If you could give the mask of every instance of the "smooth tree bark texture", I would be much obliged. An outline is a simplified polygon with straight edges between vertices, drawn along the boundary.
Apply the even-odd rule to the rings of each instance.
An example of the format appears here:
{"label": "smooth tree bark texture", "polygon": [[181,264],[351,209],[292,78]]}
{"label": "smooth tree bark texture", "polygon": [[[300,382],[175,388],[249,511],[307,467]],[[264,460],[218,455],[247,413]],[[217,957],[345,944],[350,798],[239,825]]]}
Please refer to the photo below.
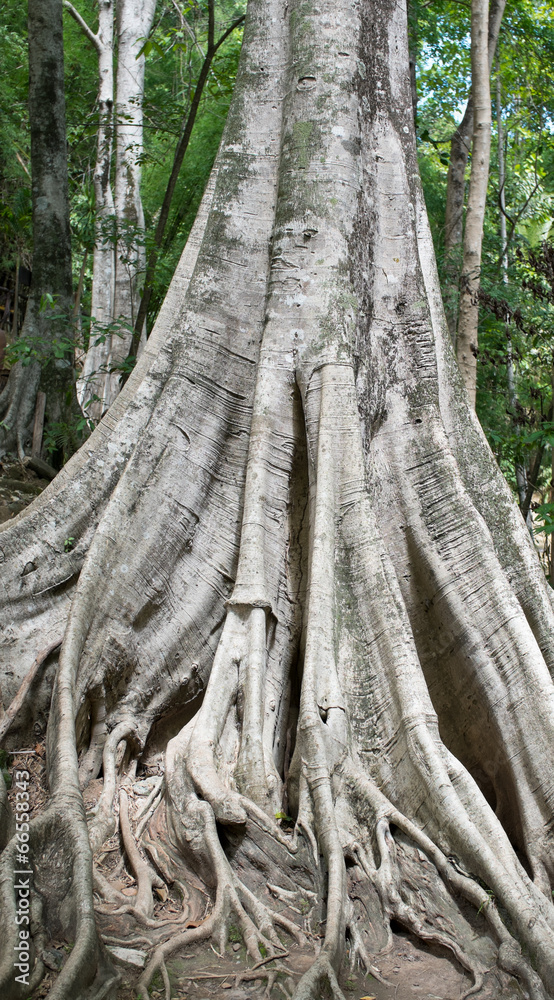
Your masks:
{"label": "smooth tree bark texture", "polygon": [[[117,122],[115,160],[114,202],[118,228],[118,242],[116,252],[114,290],[114,317],[124,319],[133,327],[139,306],[139,291],[145,268],[144,215],[140,191],[143,145],[143,103],[145,66],[144,43],[151,31],[157,0],[118,0],[116,12],[118,40],[116,86],[116,118]],[[113,337],[108,364],[117,363],[125,358],[132,333],[128,330],[124,337]],[[109,373],[107,378],[106,403],[110,404],[119,390],[119,373]]]}
{"label": "smooth tree bark texture", "polygon": [[[98,421],[119,393],[120,365],[127,356],[140,303],[140,288],[145,270],[144,215],[140,191],[141,168],[143,153],[143,106],[145,62],[143,47],[152,27],[156,3],[152,0],[99,0],[98,29],[95,33],[73,5],[66,0],[65,6],[97,50],[99,61],[99,88],[98,93],[99,125],[94,176],[96,219],[96,236],[93,269],[92,315],[93,319],[90,341],[79,383],[79,399],[86,415]],[[115,133],[115,160],[112,179],[112,157]],[[117,68],[115,68],[115,46],[117,50]]]}
{"label": "smooth tree bark texture", "polygon": [[[444,297],[446,317],[453,342],[455,342],[458,317],[458,305],[462,259],[466,178],[466,170],[471,148],[474,126],[473,99],[470,93],[462,120],[451,138],[445,214],[444,243]],[[490,73],[498,43],[500,29],[505,7],[505,0],[491,0],[489,12],[488,37],[488,60]]]}
{"label": "smooth tree bark texture", "polygon": [[472,157],[464,235],[456,339],[456,353],[470,401],[475,405],[476,387],[480,275],[484,220],[488,185],[491,137],[491,114],[490,73],[487,38],[489,18],[489,0],[471,0],[471,56],[473,124]]}
{"label": "smooth tree bark texture", "polygon": [[78,387],[79,402],[88,416],[99,420],[103,411],[103,373],[107,362],[106,341],[100,334],[113,322],[115,258],[114,232],[115,212],[111,180],[114,127],[114,0],[100,0],[98,7],[98,30],[94,32],[71,3],[64,0],[64,5],[97,51],[99,72],[97,153],[93,176],[95,201],[95,243],[94,248],[91,311],[94,321],[89,348],[86,354]]}
{"label": "smooth tree bark texture", "polygon": [[21,336],[28,348],[25,365],[20,359],[12,368],[7,385],[0,396],[0,455],[15,451],[22,459],[31,441],[36,400],[39,388],[46,393],[46,420],[52,424],[69,424],[76,405],[72,350],[63,350],[63,344],[71,342],[73,304],[65,110],[62,11],[62,0],[28,0],[29,75],[29,113],[31,142],[33,254],[31,287]]}
{"label": "smooth tree bark texture", "polygon": [[[498,177],[500,220],[501,263],[502,279],[505,285],[509,284],[508,269],[508,243],[507,234],[505,184],[506,180],[504,143],[505,139],[502,121],[502,97],[499,61],[497,57],[496,62],[496,77],[495,88],[496,106]],[[519,435],[521,430],[519,421],[517,392],[516,387],[516,371],[514,361],[510,326],[506,323],[506,369],[509,406],[516,435]],[[517,492],[521,509],[524,506],[528,485],[528,479],[526,467],[519,459],[515,464],[515,471]],[[527,510],[526,521],[529,530],[533,535],[533,523],[531,513]]]}
{"label": "smooth tree bark texture", "polygon": [[[404,3],[393,0],[250,1],[236,88],[216,164],[193,231],[146,350],[118,398],[90,439],[33,506],[1,530],[4,703],[10,705],[43,649],[52,651],[3,743],[16,748],[48,712],[47,759],[50,799],[30,825],[32,971],[26,988],[13,982],[18,842],[5,804],[0,872],[3,996],[20,1000],[41,980],[45,935],[75,942],[48,995],[54,1000],[116,996],[118,979],[106,944],[136,939],[153,945],[136,991],[145,999],[158,971],[170,996],[167,959],[206,940],[222,953],[231,928],[242,935],[248,958],[271,986],[289,948],[314,944],[313,962],[294,988],[296,1000],[342,997],[338,979],[346,950],[376,976],[393,921],[449,951],[467,975],[467,992],[493,1000],[518,981],[524,995],[539,1000],[554,996],[553,885],[554,616],[552,600],[529,536],[468,402],[448,335],[417,168]],[[118,833],[137,883],[136,897],[125,896],[99,868],[102,844]],[[162,921],[153,914],[153,892],[181,886],[182,911]],[[132,794],[144,762],[157,760],[161,774],[138,811]],[[99,799],[87,817],[81,789],[101,774]]]}

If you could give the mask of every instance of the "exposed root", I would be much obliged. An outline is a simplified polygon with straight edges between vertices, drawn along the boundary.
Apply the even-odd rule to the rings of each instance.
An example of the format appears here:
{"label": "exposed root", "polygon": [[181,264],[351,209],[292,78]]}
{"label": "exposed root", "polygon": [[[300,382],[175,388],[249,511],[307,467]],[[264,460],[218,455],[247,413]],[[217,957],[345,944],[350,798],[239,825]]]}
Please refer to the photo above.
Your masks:
{"label": "exposed root", "polygon": [[294,1000],[313,1000],[322,995],[324,989],[328,986],[331,990],[334,1000],[344,1000],[344,995],[341,990],[334,970],[330,960],[325,952],[321,952],[310,968],[301,979],[297,986],[294,996]]}
{"label": "exposed root", "polygon": [[539,978],[530,965],[522,956],[521,949],[500,917],[496,904],[484,887],[468,874],[463,874],[459,867],[451,862],[425,833],[393,807],[376,787],[371,785],[365,777],[357,776],[356,783],[371,800],[376,816],[381,816],[376,825],[377,838],[381,855],[381,864],[378,871],[368,864],[367,855],[357,844],[351,844],[350,849],[368,876],[372,880],[389,909],[390,919],[395,918],[423,940],[433,940],[450,950],[464,968],[471,972],[474,977],[474,984],[464,996],[470,996],[481,988],[485,970],[470,960],[457,944],[455,936],[455,928],[449,928],[449,933],[428,930],[399,896],[398,887],[389,895],[388,883],[391,877],[391,862],[394,848],[389,826],[393,824],[424,852],[444,881],[451,889],[472,903],[477,913],[482,913],[489,924],[499,945],[498,960],[499,966],[523,982],[531,997],[541,1000],[547,996]]}
{"label": "exposed root", "polygon": [[[272,990],[279,973],[290,974],[290,970],[273,957],[269,957],[257,963],[252,969],[237,974],[234,978],[234,986],[239,987],[242,983],[266,980],[266,988],[264,992],[264,1000],[270,1000]],[[263,966],[270,962],[275,963],[271,969],[264,969]],[[288,956],[288,952],[284,952],[279,958],[282,959]]]}
{"label": "exposed root", "polygon": [[[289,952],[284,952],[278,958],[271,956],[263,959],[254,965],[251,969],[237,973],[234,977],[231,973],[196,973],[192,976],[187,978],[191,980],[201,980],[220,979],[224,981],[228,979],[233,978],[235,986],[239,986],[242,982],[254,981],[275,976],[279,972],[290,974],[291,970],[280,964],[280,961],[289,956]],[[276,963],[273,969],[270,970],[262,968],[270,963]]]}
{"label": "exposed root", "polygon": [[124,847],[132,869],[136,878],[138,887],[134,906],[134,910],[148,918],[152,917],[154,907],[153,903],[152,892],[154,886],[161,888],[165,884],[148,863],[143,859],[137,846],[130,827],[129,818],[129,806],[127,792],[122,788],[120,792],[120,826]]}
{"label": "exposed root", "polygon": [[15,718],[25,703],[31,687],[43,665],[51,654],[60,647],[62,640],[57,639],[38,653],[31,667],[20,686],[16,694],[0,719],[0,743],[4,740]]}
{"label": "exposed root", "polygon": [[539,977],[522,956],[521,949],[517,942],[505,939],[500,946],[498,953],[498,961],[500,968],[522,981],[528,991],[530,1000],[548,1000],[549,995],[545,990]]}
{"label": "exposed root", "polygon": [[93,704],[91,711],[91,727],[89,747],[79,763],[79,776],[80,786],[84,790],[93,779],[97,778],[102,764],[104,746],[107,734],[105,721],[106,713],[104,700],[96,700]]}
{"label": "exposed root", "polygon": [[368,954],[361,935],[357,926],[353,906],[349,902],[349,916],[347,922],[347,929],[351,938],[350,959],[350,969],[352,973],[355,969],[357,963],[361,963],[365,969],[366,973],[370,973],[373,978],[385,985],[390,986],[390,982],[384,978]]}
{"label": "exposed root", "polygon": [[[105,900],[109,903],[117,905],[121,903],[124,907],[128,902],[127,898],[115,887],[105,877],[95,866],[93,873],[93,879],[94,889],[101,899]],[[97,905],[98,912],[111,912],[108,908],[102,909]]]}
{"label": "exposed root", "polygon": [[136,830],[135,835],[138,841],[160,802],[163,794],[164,779],[162,775],[156,782],[149,796],[135,815]]}
{"label": "exposed root", "polygon": [[161,962],[161,971],[164,985],[165,993],[165,1000],[171,1000],[171,990],[169,977],[165,963],[166,962]]}
{"label": "exposed root", "polygon": [[95,853],[105,841],[109,837],[113,835],[116,829],[116,821],[114,813],[114,806],[117,780],[116,773],[116,753],[119,745],[131,735],[132,728],[128,723],[122,722],[115,727],[106,739],[103,752],[103,766],[104,782],[102,792],[95,808],[89,818],[89,837],[93,853]]}
{"label": "exposed root", "polygon": [[136,947],[145,946],[150,950],[152,943],[151,938],[147,938],[146,936],[138,936],[119,938],[104,934],[103,939],[104,943],[109,946],[120,947]]}
{"label": "exposed root", "polygon": [[186,928],[181,934],[176,935],[156,948],[140,982],[140,988],[147,997],[148,985],[156,971],[162,970],[162,965],[172,953],[186,945],[209,939],[217,941],[220,954],[224,952],[227,941],[231,913],[238,922],[249,957],[254,961],[256,969],[265,963],[259,961],[260,947],[264,948],[268,954],[266,961],[284,957],[287,953],[275,931],[274,924],[278,924],[293,934],[296,940],[303,943],[305,939],[299,930],[287,918],[269,911],[237,877],[232,870],[220,844],[211,807],[205,802],[194,800],[189,803],[189,823],[193,814],[202,833],[201,841],[209,856],[216,880],[215,902],[211,913],[199,926]]}

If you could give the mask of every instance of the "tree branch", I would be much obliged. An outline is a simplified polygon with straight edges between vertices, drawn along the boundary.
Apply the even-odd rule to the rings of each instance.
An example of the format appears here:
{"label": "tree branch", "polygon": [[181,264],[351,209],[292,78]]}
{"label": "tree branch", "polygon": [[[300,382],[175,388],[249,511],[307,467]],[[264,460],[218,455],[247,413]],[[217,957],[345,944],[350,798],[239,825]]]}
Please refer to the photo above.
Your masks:
{"label": "tree branch", "polygon": [[234,30],[243,23],[245,19],[245,15],[242,15],[232,22],[232,23],[214,45],[214,54]]}
{"label": "tree branch", "polygon": [[208,5],[208,52],[213,49],[214,43],[214,32],[215,28],[214,15],[214,0],[209,0]]}
{"label": "tree branch", "polygon": [[73,5],[67,0],[63,0],[63,5],[69,12],[86,36],[100,53],[102,49],[102,44],[99,37],[92,30]]}

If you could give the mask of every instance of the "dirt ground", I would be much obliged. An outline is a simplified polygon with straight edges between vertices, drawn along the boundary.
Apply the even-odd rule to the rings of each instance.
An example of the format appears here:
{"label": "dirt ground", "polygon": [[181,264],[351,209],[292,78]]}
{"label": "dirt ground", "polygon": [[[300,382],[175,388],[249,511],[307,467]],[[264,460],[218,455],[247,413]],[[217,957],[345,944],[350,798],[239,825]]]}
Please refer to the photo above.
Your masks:
{"label": "dirt ground", "polygon": [[[212,1000],[216,997],[223,997],[227,1000],[284,1000],[292,995],[294,986],[313,961],[313,952],[295,947],[280,961],[265,965],[258,973],[270,971],[276,964],[280,969],[272,985],[265,975],[263,980],[241,979],[241,973],[252,976],[245,968],[243,947],[239,942],[228,946],[225,956],[221,957],[206,948],[194,948],[168,962],[168,971],[172,988],[172,1000]],[[390,951],[378,959],[377,966],[387,986],[359,969],[341,976],[339,981],[347,1000],[461,1000],[472,987],[472,979],[443,951],[425,946],[411,935],[400,931],[393,934],[393,944]],[[516,1000],[524,996],[517,983],[513,980],[501,988],[497,982],[479,995],[494,1000]],[[131,985],[139,976],[120,965],[122,980],[119,996],[122,1000],[131,1000],[137,996]],[[157,1000],[166,997],[160,976],[153,980],[150,995]]]}

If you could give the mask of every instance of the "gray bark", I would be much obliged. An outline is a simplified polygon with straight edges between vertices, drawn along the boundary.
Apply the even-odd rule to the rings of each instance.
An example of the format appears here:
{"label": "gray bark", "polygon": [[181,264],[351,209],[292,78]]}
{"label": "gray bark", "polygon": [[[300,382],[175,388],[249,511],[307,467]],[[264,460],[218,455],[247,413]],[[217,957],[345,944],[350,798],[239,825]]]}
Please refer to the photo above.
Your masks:
{"label": "gray bark", "polygon": [[[34,701],[49,704],[48,749],[49,804],[31,824],[30,843],[41,887],[41,854],[55,851],[66,880],[44,890],[50,920],[76,943],[49,996],[57,1000],[113,988],[99,942],[122,919],[154,942],[138,990],[147,999],[150,981],[173,954],[212,939],[221,951],[234,924],[253,963],[283,955],[280,935],[306,946],[301,904],[310,900],[314,925],[325,927],[320,951],[296,986],[295,1000],[342,996],[337,980],[349,936],[352,957],[376,975],[394,921],[453,954],[482,998],[502,996],[514,974],[531,997],[543,1000],[554,991],[553,884],[554,612],[550,593],[523,522],[470,407],[449,341],[418,173],[409,78],[405,6],[393,0],[323,0],[313,10],[298,1],[250,0],[236,89],[209,190],[146,351],[121,394],[89,441],[25,515],[0,530],[4,591],[1,604],[6,698],[15,696],[38,651],[64,636],[53,691],[45,680]],[[119,829],[138,885],[134,904],[96,870],[92,855]],[[0,965],[0,981],[11,1000],[15,841],[10,839],[0,860],[3,927],[10,964]],[[153,883],[187,883],[187,902],[180,925],[150,924]],[[130,814],[136,764],[163,754],[163,776],[142,814]],[[80,787],[100,774],[103,786],[94,814],[86,817]],[[14,720],[6,745],[23,737],[29,717]],[[292,829],[275,821],[284,804],[294,820]]]}
{"label": "gray bark", "polygon": [[[115,5],[114,0],[102,0],[99,6],[99,30],[94,33],[69,1],[64,4],[97,50],[99,59],[99,126],[94,177],[97,235],[94,253],[91,342],[85,358],[79,386],[79,400],[87,415],[98,421],[119,393],[120,371],[109,371],[127,357],[139,304],[139,289],[145,266],[144,235],[144,216],[140,192],[141,164],[143,149],[143,103],[145,57],[140,51],[151,29],[155,10],[155,0],[121,0]],[[114,9],[117,23],[117,65],[115,117],[114,121]],[[115,134],[115,164],[112,193],[111,163],[114,130]],[[105,235],[111,223],[115,226],[117,241],[115,247],[112,234]]]}
{"label": "gray bark", "polygon": [[119,0],[117,9],[118,56],[116,86],[116,155],[114,189],[114,204],[118,230],[118,243],[116,248],[113,317],[116,322],[121,320],[130,327],[110,336],[104,390],[104,410],[112,403],[119,391],[120,372],[111,373],[108,369],[126,359],[132,336],[132,331],[139,306],[139,292],[145,269],[144,216],[140,191],[141,165],[143,146],[143,114],[142,107],[144,88],[145,56],[139,53],[151,30],[157,0]]}
{"label": "gray bark", "polygon": [[[465,176],[474,128],[473,101],[470,95],[460,124],[452,136],[447,184],[444,238],[444,290],[445,309],[449,328],[453,342],[455,342],[458,314],[459,285],[462,257],[465,191]],[[490,5],[488,35],[488,59],[490,73],[496,51],[505,4],[505,0],[492,0]]]}
{"label": "gray bark", "polygon": [[111,164],[113,147],[114,115],[114,0],[100,0],[98,11],[98,29],[95,34],[70,2],[65,0],[65,6],[97,51],[99,76],[97,153],[93,176],[95,199],[95,244],[94,249],[91,312],[94,321],[91,330],[91,342],[84,359],[83,367],[77,388],[80,404],[87,416],[99,420],[104,410],[103,402],[104,382],[103,374],[96,375],[107,362],[107,348],[98,339],[113,320],[114,296],[115,248],[109,232],[115,220],[114,202],[111,183]]}
{"label": "gray bark", "polygon": [[179,175],[192,133],[204,88],[208,79],[213,59],[219,48],[236,27],[244,21],[244,17],[240,16],[225,29],[216,41],[215,34],[215,9],[214,0],[209,0],[208,9],[208,41],[199,75],[190,101],[190,105],[180,138],[175,150],[171,172],[161,206],[154,236],[154,246],[149,255],[146,269],[142,296],[134,325],[135,329],[130,350],[131,355],[135,356],[148,313],[153,281],[159,252],[162,244]]}
{"label": "gray bark", "polygon": [[[505,187],[506,179],[504,152],[504,136],[502,120],[501,82],[499,72],[499,64],[497,59],[496,72],[496,108],[498,159],[498,174],[500,219],[501,257],[502,278],[505,285],[509,284],[507,240]],[[508,398],[516,432],[519,433],[517,414],[518,401],[515,380],[515,370],[511,334],[508,323],[506,327],[507,349],[507,372]],[[516,484],[520,507],[523,507],[527,490],[527,476],[525,466],[519,461],[515,461]],[[528,512],[526,519],[527,525],[532,535],[533,529],[532,518]]]}
{"label": "gray bark", "polygon": [[471,403],[475,406],[478,336],[479,292],[483,230],[489,171],[491,135],[491,107],[487,35],[489,19],[489,0],[472,0],[471,15],[471,52],[473,123],[472,158],[464,236],[456,344],[457,356]]}

